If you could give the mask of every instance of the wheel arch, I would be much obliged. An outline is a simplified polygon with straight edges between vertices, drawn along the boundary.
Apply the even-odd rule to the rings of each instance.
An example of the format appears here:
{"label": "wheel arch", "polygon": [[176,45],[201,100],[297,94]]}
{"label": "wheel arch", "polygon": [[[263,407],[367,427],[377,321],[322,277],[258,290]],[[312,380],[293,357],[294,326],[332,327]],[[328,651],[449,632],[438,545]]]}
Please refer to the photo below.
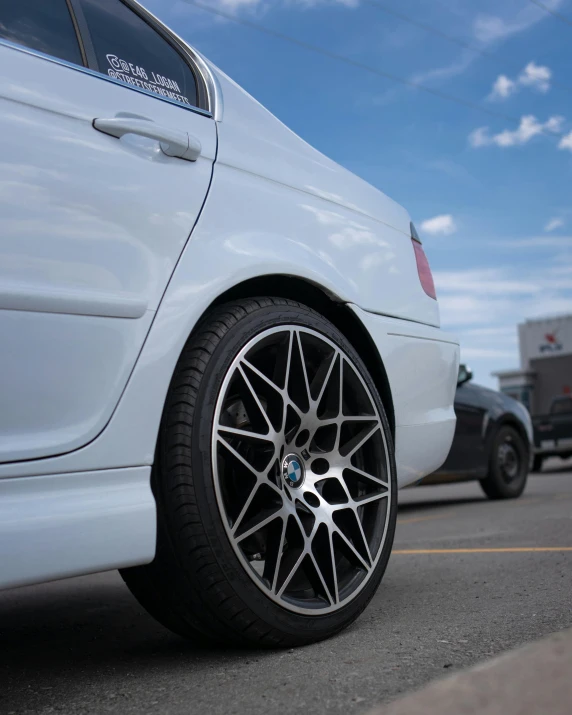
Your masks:
{"label": "wheel arch", "polygon": [[503,426],[509,426],[516,430],[516,431],[522,439],[526,450],[529,456],[531,451],[531,447],[527,433],[521,421],[514,415],[510,413],[505,413],[495,420],[494,428],[490,432],[488,443],[488,452],[492,448],[492,444],[495,436]]}
{"label": "wheel arch", "polygon": [[197,322],[194,331],[214,307],[232,301],[260,296],[271,296],[298,301],[315,310],[333,323],[355,348],[369,371],[382,400],[390,426],[392,436],[395,440],[395,417],[393,399],[389,380],[382,359],[376,346],[364,325],[346,303],[325,289],[305,279],[289,275],[273,274],[248,279],[233,286],[214,299]]}

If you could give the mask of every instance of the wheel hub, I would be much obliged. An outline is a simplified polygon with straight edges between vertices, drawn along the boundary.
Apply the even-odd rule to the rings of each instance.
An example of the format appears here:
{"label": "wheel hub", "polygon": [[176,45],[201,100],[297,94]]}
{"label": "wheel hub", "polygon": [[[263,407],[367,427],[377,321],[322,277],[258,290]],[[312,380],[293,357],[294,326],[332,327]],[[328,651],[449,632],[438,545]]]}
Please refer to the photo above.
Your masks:
{"label": "wheel hub", "polygon": [[506,442],[499,447],[499,461],[501,469],[506,479],[510,481],[516,477],[519,471],[519,461],[517,453],[513,445],[509,442]]}
{"label": "wheel hub", "polygon": [[287,455],[282,462],[282,475],[285,482],[291,489],[299,489],[304,484],[305,478],[305,467],[301,458],[297,454],[293,453]]}

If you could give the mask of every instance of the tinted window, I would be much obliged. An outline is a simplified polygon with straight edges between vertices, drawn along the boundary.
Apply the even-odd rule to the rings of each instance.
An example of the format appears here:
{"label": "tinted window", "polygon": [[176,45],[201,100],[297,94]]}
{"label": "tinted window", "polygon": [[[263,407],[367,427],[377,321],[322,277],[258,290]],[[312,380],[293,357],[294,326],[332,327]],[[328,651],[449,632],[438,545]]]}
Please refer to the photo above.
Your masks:
{"label": "tinted window", "polygon": [[551,412],[559,414],[564,413],[572,413],[572,398],[562,398],[553,402]]}
{"label": "tinted window", "polygon": [[11,41],[76,64],[83,64],[77,38],[69,11],[65,0],[0,0],[0,38]]}
{"label": "tinted window", "polygon": [[82,0],[82,5],[99,66],[99,71],[133,86],[148,90],[164,97],[189,105],[196,105],[196,85],[192,71],[175,49],[143,20],[119,0]]}

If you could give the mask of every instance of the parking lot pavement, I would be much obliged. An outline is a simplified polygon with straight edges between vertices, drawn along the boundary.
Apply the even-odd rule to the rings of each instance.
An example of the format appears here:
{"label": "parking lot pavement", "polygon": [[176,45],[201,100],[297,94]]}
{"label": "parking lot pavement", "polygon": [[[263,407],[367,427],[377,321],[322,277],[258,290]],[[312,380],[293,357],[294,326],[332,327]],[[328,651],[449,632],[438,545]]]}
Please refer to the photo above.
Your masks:
{"label": "parking lot pavement", "polygon": [[572,628],[496,657],[474,667],[437,680],[413,694],[407,695],[386,706],[375,708],[367,715],[570,715],[572,699],[572,682],[569,675],[572,670]]}
{"label": "parking lot pavement", "polygon": [[2,714],[160,713],[164,715],[238,713],[361,713],[435,679],[542,636],[572,626],[572,468],[553,461],[542,475],[532,475],[525,495],[517,501],[491,502],[483,497],[477,484],[410,489],[401,493],[395,548],[383,584],[367,610],[353,627],[332,640],[292,651],[245,651],[195,648],[161,628],[136,604],[115,572],[0,593],[0,710]]}

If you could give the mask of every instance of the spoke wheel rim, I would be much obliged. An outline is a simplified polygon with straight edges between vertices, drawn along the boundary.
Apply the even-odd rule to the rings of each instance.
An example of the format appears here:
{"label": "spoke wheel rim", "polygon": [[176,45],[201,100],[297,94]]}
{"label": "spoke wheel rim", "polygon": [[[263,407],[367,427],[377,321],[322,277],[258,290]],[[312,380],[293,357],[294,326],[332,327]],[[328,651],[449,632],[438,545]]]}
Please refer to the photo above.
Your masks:
{"label": "spoke wheel rim", "polygon": [[372,394],[352,359],[339,346],[317,331],[299,325],[284,325],[260,332],[239,352],[228,369],[218,395],[212,432],[212,458],[214,485],[218,506],[229,541],[248,575],[265,595],[290,612],[319,615],[339,610],[355,598],[369,581],[382,554],[388,528],[392,497],[391,468],[383,424]]}
{"label": "spoke wheel rim", "polygon": [[506,440],[500,447],[498,457],[501,470],[506,482],[511,482],[519,475],[520,469],[520,461],[519,456],[512,442]]}

